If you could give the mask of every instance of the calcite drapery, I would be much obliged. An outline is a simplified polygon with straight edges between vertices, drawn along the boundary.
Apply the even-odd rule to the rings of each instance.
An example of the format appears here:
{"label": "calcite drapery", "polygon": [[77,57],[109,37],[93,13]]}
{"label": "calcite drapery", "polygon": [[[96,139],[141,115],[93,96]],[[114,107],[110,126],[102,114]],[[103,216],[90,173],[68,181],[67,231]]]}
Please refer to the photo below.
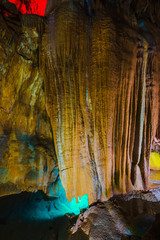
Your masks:
{"label": "calcite drapery", "polygon": [[[74,195],[78,196],[88,193],[91,202],[99,198],[104,199],[112,194],[112,192],[125,192],[132,189],[142,189],[148,187],[149,161],[151,138],[153,131],[151,124],[155,108],[153,110],[153,99],[148,99],[153,94],[153,90],[150,85],[146,86],[152,77],[152,62],[153,54],[148,51],[149,44],[144,37],[139,36],[125,25],[123,26],[114,19],[105,8],[105,11],[96,9],[95,17],[90,20],[80,6],[76,4],[72,5],[63,3],[54,13],[50,15],[48,27],[43,37],[42,44],[41,66],[43,70],[45,87],[47,96],[47,112],[50,117],[52,126],[55,146],[58,160],[61,179],[69,199]],[[46,71],[46,69],[53,69],[53,71]],[[51,53],[46,56],[46,52]]]}
{"label": "calcite drapery", "polygon": [[[115,16],[116,10],[110,6],[94,5],[94,15],[91,9],[87,10],[87,5],[81,5],[77,2],[62,1],[47,17],[48,22],[37,16],[21,16],[19,20],[11,17],[7,19],[2,18],[0,47],[2,51],[1,60],[1,94],[0,98],[1,136],[2,142],[1,149],[1,170],[0,181],[3,186],[9,186],[8,190],[1,188],[1,195],[23,190],[30,190],[42,189],[50,195],[51,190],[58,195],[59,174],[68,198],[81,196],[88,193],[90,203],[98,199],[104,200],[114,193],[128,191],[134,189],[148,188],[149,161],[151,138],[156,130],[157,121],[155,117],[158,107],[158,87],[156,71],[159,65],[158,59],[155,55],[156,50],[153,51],[153,44],[150,39],[154,33],[154,29],[148,30],[141,24],[136,23],[134,17],[129,26],[119,13],[119,22]],[[3,40],[7,36],[7,41]]]}

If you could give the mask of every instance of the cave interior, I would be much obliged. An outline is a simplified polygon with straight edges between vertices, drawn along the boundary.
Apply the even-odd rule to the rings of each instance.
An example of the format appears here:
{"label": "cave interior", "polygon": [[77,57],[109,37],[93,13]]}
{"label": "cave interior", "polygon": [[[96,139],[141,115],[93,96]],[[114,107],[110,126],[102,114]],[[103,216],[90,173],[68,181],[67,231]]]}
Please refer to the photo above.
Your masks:
{"label": "cave interior", "polygon": [[160,88],[160,2],[149,0],[1,0],[0,5],[0,240],[119,240],[155,240],[160,238]]}

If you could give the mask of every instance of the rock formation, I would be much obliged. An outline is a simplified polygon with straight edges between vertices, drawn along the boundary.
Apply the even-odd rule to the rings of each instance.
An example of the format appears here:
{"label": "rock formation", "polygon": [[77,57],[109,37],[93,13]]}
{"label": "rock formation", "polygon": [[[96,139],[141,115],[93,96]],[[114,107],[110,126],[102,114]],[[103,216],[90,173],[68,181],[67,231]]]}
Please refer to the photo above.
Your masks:
{"label": "rock formation", "polygon": [[53,219],[54,215],[59,215],[62,208],[57,208],[58,200],[49,199],[42,191],[37,191],[36,193],[26,192],[8,196],[0,197],[0,240],[26,240],[30,239],[39,240],[87,240],[91,239],[96,240],[143,240],[159,240],[159,225],[160,203],[160,190],[152,190],[150,191],[135,191],[130,194],[126,194],[113,197],[106,202],[101,202],[101,201],[91,204],[89,209],[82,211],[79,216],[74,216],[70,214]]}
{"label": "rock formation", "polygon": [[138,1],[103,1],[99,0],[93,1],[74,0],[70,1],[51,1],[47,1],[46,16],[30,15],[6,15],[1,10],[0,17],[0,122],[0,196],[26,190],[35,191],[39,189],[52,196],[58,197],[60,193],[60,181],[64,187],[68,199],[88,194],[90,204],[98,199],[104,200],[116,193],[124,193],[136,189],[148,189],[149,161],[152,139],[159,131],[158,119],[159,113],[159,17],[159,3],[152,4],[150,0]]}
{"label": "rock formation", "polygon": [[159,190],[154,190],[152,191],[135,191],[130,194],[115,196],[106,202],[101,202],[91,205],[89,209],[84,212],[85,213],[80,214],[74,226],[71,228],[69,240],[78,240],[87,239],[100,240],[109,239],[113,240],[117,239],[126,240],[159,240],[159,216],[160,208],[159,201],[160,199],[159,194]]}

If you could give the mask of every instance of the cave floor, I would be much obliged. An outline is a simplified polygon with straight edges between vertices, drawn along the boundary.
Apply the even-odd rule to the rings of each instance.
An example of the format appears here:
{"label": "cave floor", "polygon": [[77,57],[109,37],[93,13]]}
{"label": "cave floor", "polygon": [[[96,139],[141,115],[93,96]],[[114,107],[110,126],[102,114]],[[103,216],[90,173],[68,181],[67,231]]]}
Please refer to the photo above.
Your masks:
{"label": "cave floor", "polygon": [[[133,191],[132,193],[117,195],[114,196],[106,202],[96,202],[90,205],[89,209],[83,212],[79,216],[67,215],[54,219],[50,215],[52,211],[52,206],[55,206],[55,200],[48,198],[43,192],[39,191],[34,193],[28,192],[23,192],[19,194],[5,196],[0,198],[0,240],[90,240],[88,239],[97,240],[132,240],[130,239],[139,240],[160,240],[160,188],[144,191]],[[151,176],[156,177],[155,171]],[[53,211],[57,211],[55,207]],[[158,176],[160,176],[158,171]]]}

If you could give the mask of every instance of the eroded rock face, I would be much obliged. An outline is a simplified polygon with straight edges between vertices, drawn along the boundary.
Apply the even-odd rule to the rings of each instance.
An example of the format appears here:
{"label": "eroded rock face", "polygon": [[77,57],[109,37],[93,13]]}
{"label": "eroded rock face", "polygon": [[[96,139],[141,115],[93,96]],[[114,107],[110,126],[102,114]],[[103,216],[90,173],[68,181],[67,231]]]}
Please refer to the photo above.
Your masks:
{"label": "eroded rock face", "polygon": [[[10,30],[8,25],[1,15],[1,41],[0,43],[2,51],[1,60],[0,64],[1,68],[0,76],[1,82],[0,113],[1,123],[0,129],[1,135],[1,167],[0,182],[8,186],[14,184],[19,191],[33,189],[47,189],[48,183],[56,179],[57,179],[58,173],[57,163],[52,140],[52,132],[49,119],[46,111],[43,79],[39,70],[39,62],[38,58],[39,52],[40,31],[37,31],[38,27],[37,17],[34,18],[36,22],[34,26],[30,27],[22,16],[22,20],[24,23],[20,28],[16,28],[18,32]],[[12,193],[12,188],[8,187],[5,188],[1,187],[1,195]],[[44,25],[42,21],[40,25]]]}
{"label": "eroded rock face", "polygon": [[[71,239],[79,239],[83,239],[83,235],[89,236],[88,237],[88,239],[92,239],[96,240],[101,239],[120,239],[122,234],[130,233],[127,227],[127,224],[119,212],[110,202],[105,202],[107,203],[99,203],[95,206],[90,207],[85,213],[80,215],[75,226],[72,229],[72,234]],[[82,236],[80,237],[78,238],[78,236]]]}
{"label": "eroded rock face", "polygon": [[159,230],[158,224],[159,222],[159,214],[160,210],[159,199],[159,190],[154,190],[152,191],[134,192],[129,195],[121,195],[113,197],[109,201],[105,202],[94,203],[89,209],[80,215],[76,223],[71,230],[70,240],[74,239],[75,240],[89,239],[96,240],[111,239],[115,240],[121,239],[123,240],[128,239],[153,239],[159,239],[155,237],[158,236]]}
{"label": "eroded rock face", "polygon": [[[151,138],[156,126],[156,118],[153,118],[156,110],[155,105],[157,98],[151,99],[150,95],[155,94],[156,88],[151,87],[151,83],[153,79],[153,68],[156,67],[154,55],[150,47],[149,37],[146,39],[129,28],[122,19],[123,24],[116,21],[113,15],[113,9],[108,9],[104,7],[105,11],[95,6],[95,13],[92,21],[88,21],[88,17],[82,7],[77,4],[72,4],[63,3],[55,12],[50,15],[48,25],[42,39],[42,46],[44,58],[40,56],[45,87],[47,95],[47,111],[50,118],[53,131],[55,147],[59,166],[62,183],[67,193],[69,200],[75,192],[77,196],[88,193],[91,202],[99,198],[104,200],[113,193],[118,192],[123,192],[134,189],[148,188],[149,160]],[[144,31],[138,26],[133,24],[137,31]],[[52,66],[53,71],[48,73],[46,70]],[[154,121],[153,128],[151,126],[152,119]],[[45,55],[46,51],[53,54]],[[58,106],[52,111],[54,105]],[[69,191],[73,188],[73,192]]]}
{"label": "eroded rock face", "polygon": [[[0,48],[1,52],[0,59],[0,129],[1,141],[0,150],[0,182],[3,187],[0,190],[0,196],[24,190],[33,190],[41,189],[47,193],[58,197],[60,189],[59,185],[60,179],[66,192],[68,200],[88,193],[90,203],[98,199],[105,200],[113,194],[119,192],[124,193],[131,190],[148,188],[149,161],[151,141],[157,130],[159,91],[159,58],[155,55],[159,52],[157,28],[151,20],[147,21],[137,18],[134,11],[130,20],[127,15],[121,13],[110,3],[105,4],[101,1],[91,1],[90,5],[83,1],[68,1],[54,2],[54,4],[50,1],[47,6],[46,17],[13,15],[6,17],[2,11],[0,17]],[[146,17],[145,13],[139,16]],[[128,8],[133,10],[132,5]]]}
{"label": "eroded rock face", "polygon": [[[85,240],[89,239],[96,240],[103,240],[107,239],[114,240],[140,240],[144,239],[145,240],[149,239],[158,240],[159,227],[160,199],[160,190],[152,191],[135,191],[131,194],[115,196],[106,202],[97,202],[90,205],[89,209],[85,211],[78,216],[74,216],[71,214],[62,215],[64,205],[62,200],[60,208],[58,203],[59,199],[50,198],[41,191],[35,193],[29,192],[23,192],[19,194],[1,197],[0,200],[0,240],[26,240],[30,239],[41,240]],[[59,216],[60,217],[55,219],[55,216]]]}

